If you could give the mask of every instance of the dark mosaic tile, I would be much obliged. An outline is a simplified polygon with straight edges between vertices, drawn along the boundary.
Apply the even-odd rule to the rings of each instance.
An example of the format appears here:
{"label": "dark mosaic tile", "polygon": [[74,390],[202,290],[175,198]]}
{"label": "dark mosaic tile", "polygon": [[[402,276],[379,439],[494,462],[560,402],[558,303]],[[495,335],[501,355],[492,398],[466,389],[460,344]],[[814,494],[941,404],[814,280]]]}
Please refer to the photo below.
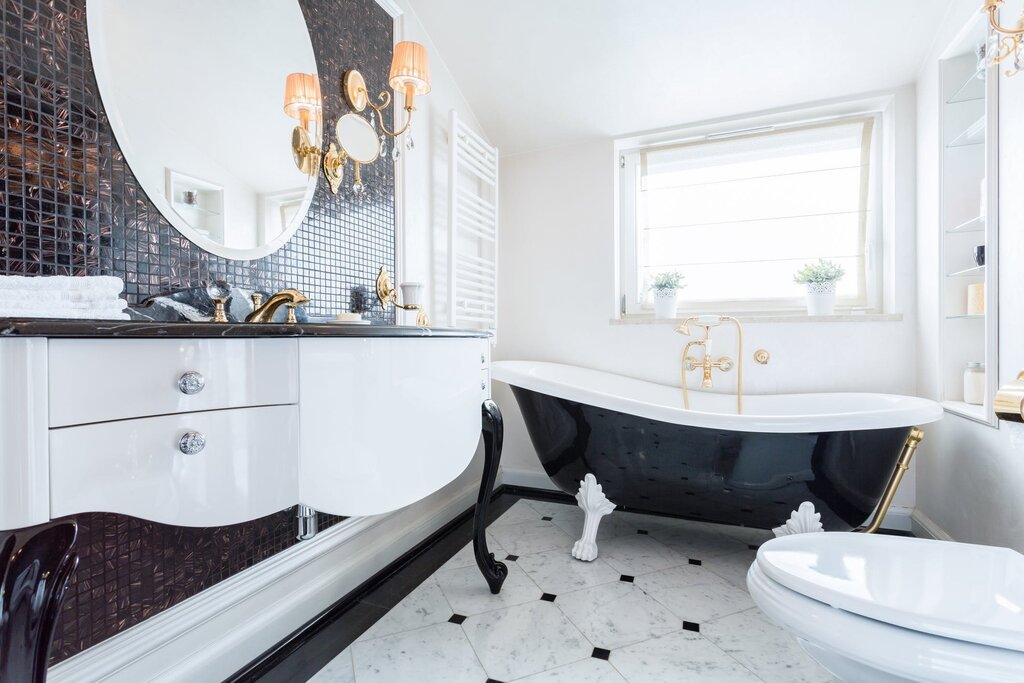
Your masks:
{"label": "dark mosaic tile", "polygon": [[506,555],[505,560],[513,562],[518,561],[519,557],[520,556],[516,555],[508,554],[510,555]]}
{"label": "dark mosaic tile", "polygon": [[697,566],[701,566],[702,565],[702,561],[698,559],[689,559],[688,562],[691,565]]}
{"label": "dark mosaic tile", "polygon": [[623,582],[632,583],[634,582],[634,577],[630,575],[620,575],[620,579],[619,580]]}
{"label": "dark mosaic tile", "polygon": [[689,631],[695,632],[699,632],[700,628],[699,624],[694,622],[684,621],[683,624],[683,629]]}
{"label": "dark mosaic tile", "polygon": [[541,601],[554,602],[556,599],[556,595],[548,593],[543,593],[541,597]]}
{"label": "dark mosaic tile", "polygon": [[607,661],[610,657],[611,651],[603,648],[595,647],[592,652],[592,657],[598,659]]}
{"label": "dark mosaic tile", "polygon": [[647,530],[643,530],[641,529],[642,530],[637,530],[637,534],[642,535],[649,535],[649,533]]}
{"label": "dark mosaic tile", "polygon": [[552,521],[553,519],[552,517],[548,516],[543,516],[541,519],[544,521]]}
{"label": "dark mosaic tile", "polygon": [[468,617],[461,615],[457,614],[453,614],[448,621],[449,623],[458,624],[462,624]]}

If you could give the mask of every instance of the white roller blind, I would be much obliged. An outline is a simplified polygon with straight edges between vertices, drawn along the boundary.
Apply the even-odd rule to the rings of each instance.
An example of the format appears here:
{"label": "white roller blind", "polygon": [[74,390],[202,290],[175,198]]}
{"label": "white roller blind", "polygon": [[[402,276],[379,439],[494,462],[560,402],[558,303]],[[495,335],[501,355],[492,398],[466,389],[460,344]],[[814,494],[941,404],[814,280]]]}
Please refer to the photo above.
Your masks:
{"label": "white roller blind", "polygon": [[802,297],[803,289],[792,281],[793,274],[805,263],[822,257],[843,265],[847,274],[838,286],[839,302],[853,305],[865,303],[865,244],[872,216],[870,196],[873,116],[862,116],[754,133],[726,139],[707,139],[640,150],[636,224],[638,292],[645,292],[654,274],[675,269],[685,274],[684,302],[793,300]]}

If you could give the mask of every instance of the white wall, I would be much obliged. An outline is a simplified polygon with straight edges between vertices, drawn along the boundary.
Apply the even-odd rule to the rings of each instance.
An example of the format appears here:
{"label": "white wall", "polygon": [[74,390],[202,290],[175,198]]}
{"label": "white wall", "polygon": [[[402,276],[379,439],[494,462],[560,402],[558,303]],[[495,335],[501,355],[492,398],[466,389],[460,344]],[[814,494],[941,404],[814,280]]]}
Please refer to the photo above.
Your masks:
{"label": "white wall", "polygon": [[[917,455],[917,518],[958,541],[1009,546],[1024,551],[1024,428],[1003,422],[998,430],[949,414],[939,425],[932,426]],[[925,63],[918,84],[919,133],[918,148],[918,261],[919,323],[917,329],[920,395],[937,396],[939,295],[933,283],[939,267],[938,80],[937,61],[941,52],[978,10],[977,0],[956,0],[931,55]],[[1024,181],[1024,131],[1019,124],[1024,116],[1024,79],[1000,77],[999,275],[999,364],[1001,384],[1012,380],[1024,366],[1024,282],[1018,270],[1024,261],[1024,196],[1019,189]],[[1019,14],[1021,2],[1009,2],[1002,11],[1004,24]]]}
{"label": "white wall", "polygon": [[[600,369],[671,385],[680,386],[680,353],[685,340],[668,324],[611,324],[616,307],[615,162],[612,139],[501,157],[501,237],[499,299],[500,336],[495,358],[555,361]],[[914,228],[914,89],[906,87],[897,93],[895,110],[898,130],[894,244],[898,290],[895,305],[902,321],[809,323],[805,322],[745,324],[745,391],[756,393],[816,391],[870,391],[912,394],[916,386],[913,333],[915,328]],[[495,395],[506,419],[504,469],[539,474],[543,471],[531,446],[510,390],[496,383]],[[913,506],[913,480],[907,479],[896,505]],[[754,349],[767,348],[773,354],[767,367],[750,362]],[[723,390],[734,392],[734,376],[717,375],[715,380]],[[724,334],[719,351],[734,348]]]}

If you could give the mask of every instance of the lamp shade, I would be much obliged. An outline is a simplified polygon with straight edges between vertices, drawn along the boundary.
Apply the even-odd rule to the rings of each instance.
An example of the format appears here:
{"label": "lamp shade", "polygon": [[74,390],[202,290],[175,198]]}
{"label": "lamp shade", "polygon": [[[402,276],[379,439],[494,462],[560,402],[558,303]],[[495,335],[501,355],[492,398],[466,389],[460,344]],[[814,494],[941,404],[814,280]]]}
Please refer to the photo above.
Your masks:
{"label": "lamp shade", "polygon": [[297,119],[302,119],[304,114],[319,110],[321,106],[321,96],[318,77],[314,74],[302,73],[292,73],[287,76],[284,103],[284,110],[287,115]]}
{"label": "lamp shade", "polygon": [[407,92],[411,89],[415,95],[425,95],[431,90],[428,58],[426,50],[423,45],[410,41],[404,41],[395,44],[389,79],[390,86],[397,91]]}

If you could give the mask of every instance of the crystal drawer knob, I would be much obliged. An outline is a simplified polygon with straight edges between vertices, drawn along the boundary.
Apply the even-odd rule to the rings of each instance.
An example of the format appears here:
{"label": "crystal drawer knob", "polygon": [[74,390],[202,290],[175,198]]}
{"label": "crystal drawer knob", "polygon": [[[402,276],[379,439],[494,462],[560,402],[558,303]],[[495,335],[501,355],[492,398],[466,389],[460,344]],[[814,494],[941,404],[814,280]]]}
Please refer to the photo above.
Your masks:
{"label": "crystal drawer knob", "polygon": [[179,449],[183,454],[190,455],[194,455],[200,453],[205,447],[205,436],[198,432],[188,432],[179,439]]}
{"label": "crystal drawer knob", "polygon": [[185,373],[179,378],[178,387],[183,394],[190,395],[197,394],[202,391],[205,386],[205,378],[198,372],[190,371]]}

